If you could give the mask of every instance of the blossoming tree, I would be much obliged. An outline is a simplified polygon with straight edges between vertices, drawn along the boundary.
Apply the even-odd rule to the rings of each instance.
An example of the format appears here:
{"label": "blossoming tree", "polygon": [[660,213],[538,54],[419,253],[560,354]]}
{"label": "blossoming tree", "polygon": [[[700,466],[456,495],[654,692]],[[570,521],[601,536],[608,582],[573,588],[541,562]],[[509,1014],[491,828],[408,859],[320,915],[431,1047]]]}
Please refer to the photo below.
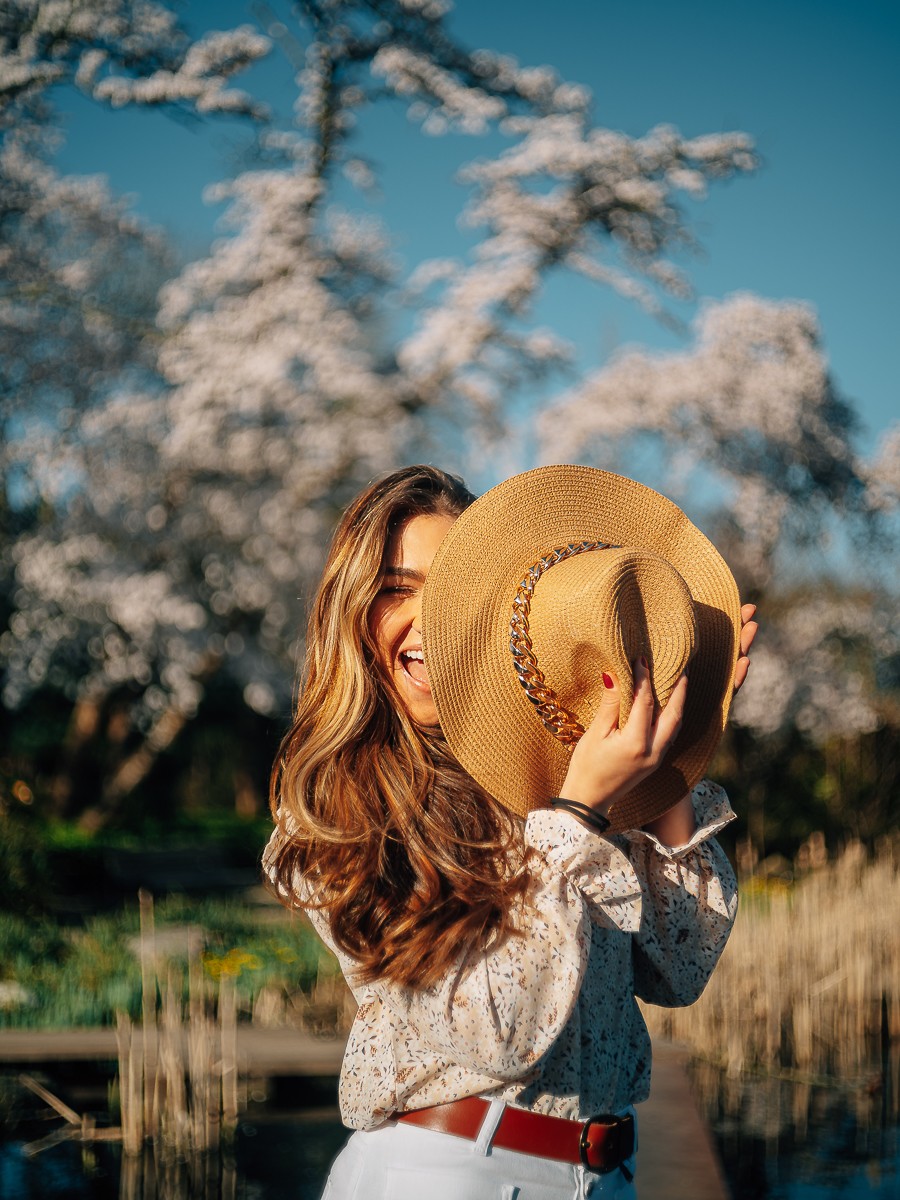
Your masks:
{"label": "blossoming tree", "polygon": [[[147,467],[158,425],[142,424],[162,383],[156,368],[156,292],[174,266],[174,256],[160,235],[146,228],[99,178],[60,177],[51,163],[56,140],[52,88],[73,85],[100,103],[165,106],[184,115],[222,113],[262,118],[262,106],[229,83],[235,74],[268,51],[269,41],[248,28],[191,40],[168,7],[139,0],[93,0],[62,4],[47,0],[9,0],[0,13],[0,415],[5,504],[4,588],[12,611],[3,642],[6,702],[12,706],[46,684],[80,698],[73,727],[85,729],[85,704],[128,680],[150,682],[140,634],[146,627],[146,610],[127,613],[130,578],[147,586],[133,587],[145,600],[165,578],[128,544],[135,515],[114,479],[125,468],[133,503],[143,512],[154,481]],[[114,414],[126,418],[117,435],[123,453],[103,439]],[[184,624],[185,603],[163,586],[165,598]],[[149,491],[137,483],[142,470]],[[165,602],[156,613],[167,620]]]}
{"label": "blossoming tree", "polygon": [[[43,437],[38,495],[58,480],[52,522],[23,529],[10,554],[14,611],[3,641],[7,704],[17,704],[48,682],[92,702],[127,686],[133,745],[106,777],[91,819],[105,821],[193,714],[214,677],[236,680],[248,707],[266,715],[284,710],[299,614],[296,599],[318,571],[329,526],[342,502],[371,475],[442,445],[441,460],[480,465],[501,446],[511,469],[526,466],[535,441],[543,458],[588,458],[613,467],[639,438],[654,438],[664,463],[703,463],[709,486],[703,493],[745,577],[767,585],[786,535],[806,541],[831,529],[834,512],[896,505],[896,475],[889,443],[879,465],[861,463],[853,447],[853,414],[829,379],[814,318],[806,308],[739,296],[701,312],[689,350],[657,359],[635,351],[571,386],[535,421],[532,383],[575,371],[576,354],[562,331],[542,328],[533,316],[549,277],[567,271],[665,317],[667,298],[691,295],[679,252],[692,239],[681,201],[755,167],[752,143],[743,132],[687,138],[665,126],[634,139],[595,124],[588,90],[490,51],[469,51],[453,38],[440,0],[300,0],[294,31],[267,17],[271,35],[297,63],[296,127],[263,129],[257,166],[218,186],[213,197],[229,201],[225,237],[161,288],[154,339],[123,337],[102,369],[73,371],[70,390],[93,378],[90,402],[61,405],[77,412],[64,461],[58,439]],[[234,72],[265,51],[266,41],[245,30],[189,41],[165,6],[114,1],[63,7],[35,1],[14,5],[0,44],[6,65],[26,81],[8,102],[43,130],[42,90],[66,79],[109,104],[152,103],[259,117],[260,106],[228,85]],[[361,131],[382,106],[400,103],[425,135],[455,134],[491,151],[459,171],[473,248],[465,255],[402,265],[370,199],[377,181]],[[156,244],[91,184],[104,231],[77,253],[45,235],[84,326],[113,231],[156,264]],[[30,389],[29,412],[39,412],[65,389]],[[74,211],[61,192],[48,220],[70,222]],[[62,25],[43,41],[34,30],[55,20]],[[91,342],[81,361],[102,360]],[[778,719],[793,720],[802,697]]]}

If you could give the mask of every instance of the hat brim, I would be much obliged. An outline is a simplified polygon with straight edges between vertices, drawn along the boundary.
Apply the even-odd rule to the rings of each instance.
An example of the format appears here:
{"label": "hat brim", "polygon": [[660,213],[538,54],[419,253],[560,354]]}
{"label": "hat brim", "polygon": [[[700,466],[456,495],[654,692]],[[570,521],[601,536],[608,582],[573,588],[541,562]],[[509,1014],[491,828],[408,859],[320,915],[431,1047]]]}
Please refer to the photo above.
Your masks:
{"label": "hat brim", "polygon": [[[583,466],[548,466],[517,475],[484,494],[454,522],[438,551],[427,578],[423,598],[423,650],[436,709],[447,743],[467,772],[505,807],[524,817],[561,789],[572,752],[543,726],[516,676],[509,647],[509,624],[517,588],[527,570],[550,551],[579,540],[597,540],[650,551],[666,559],[688,584],[694,603],[699,646],[691,663],[686,709],[681,729],[662,766],[610,809],[611,832],[639,827],[670,808],[701,779],[722,736],[731,702],[741,626],[739,594],[731,572],[714,546],[674,503],[648,487],[619,475]],[[602,684],[597,680],[597,691],[584,696],[585,719],[589,722],[599,701]]]}

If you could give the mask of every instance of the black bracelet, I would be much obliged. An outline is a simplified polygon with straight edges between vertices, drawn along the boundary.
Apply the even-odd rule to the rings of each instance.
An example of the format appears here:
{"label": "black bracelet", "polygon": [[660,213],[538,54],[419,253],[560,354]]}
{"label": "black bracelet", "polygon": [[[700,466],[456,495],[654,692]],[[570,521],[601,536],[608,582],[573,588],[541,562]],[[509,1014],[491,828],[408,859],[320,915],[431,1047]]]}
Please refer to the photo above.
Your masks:
{"label": "black bracelet", "polygon": [[609,828],[611,823],[609,819],[601,813],[587,805],[580,802],[560,797],[550,797],[548,803],[552,809],[566,811],[577,818],[597,832],[603,833]]}

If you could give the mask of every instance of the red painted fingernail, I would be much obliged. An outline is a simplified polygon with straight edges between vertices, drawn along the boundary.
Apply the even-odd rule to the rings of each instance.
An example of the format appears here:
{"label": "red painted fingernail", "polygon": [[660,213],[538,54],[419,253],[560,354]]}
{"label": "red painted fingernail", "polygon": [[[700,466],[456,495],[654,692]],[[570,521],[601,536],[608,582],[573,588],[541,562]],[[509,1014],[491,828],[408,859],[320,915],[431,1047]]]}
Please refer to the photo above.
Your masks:
{"label": "red painted fingernail", "polygon": [[605,689],[611,689],[615,686],[612,678],[608,673],[603,673],[602,678]]}

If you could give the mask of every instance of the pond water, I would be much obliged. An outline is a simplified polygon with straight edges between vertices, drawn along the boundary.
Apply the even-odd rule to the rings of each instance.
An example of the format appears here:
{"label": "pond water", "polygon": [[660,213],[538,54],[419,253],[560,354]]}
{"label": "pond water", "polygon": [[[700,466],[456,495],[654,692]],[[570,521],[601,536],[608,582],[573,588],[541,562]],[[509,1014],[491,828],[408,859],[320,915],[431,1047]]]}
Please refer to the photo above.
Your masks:
{"label": "pond water", "polygon": [[228,1154],[198,1156],[192,1163],[164,1162],[148,1151],[140,1160],[123,1158],[119,1145],[99,1143],[86,1150],[71,1140],[49,1148],[32,1157],[25,1155],[22,1140],[0,1141],[0,1196],[5,1200],[319,1200],[329,1164],[348,1135],[334,1109],[298,1115],[282,1115],[242,1121]]}
{"label": "pond water", "polygon": [[[694,1083],[700,1102],[716,1136],[734,1200],[897,1200],[900,1195],[900,1131],[894,1070],[852,1087],[817,1087],[768,1078],[730,1080],[702,1065],[694,1065]],[[239,1124],[233,1146],[225,1153],[198,1157],[191,1163],[162,1162],[149,1151],[141,1160],[124,1159],[117,1143],[98,1143],[91,1149],[68,1140],[29,1157],[22,1148],[62,1124],[57,1117],[38,1126],[33,1114],[16,1129],[7,1121],[8,1140],[0,1140],[0,1197],[4,1200],[319,1200],[329,1164],[347,1136],[332,1106],[293,1110],[276,1107],[279,1097],[272,1096],[269,1103],[252,1105]]]}
{"label": "pond water", "polygon": [[692,1069],[695,1094],[715,1136],[733,1200],[900,1200],[900,1114],[898,1110],[898,1064],[896,1054],[891,1063],[861,1075],[854,1082],[820,1084],[760,1076],[729,1080],[720,1072],[696,1062]]}

